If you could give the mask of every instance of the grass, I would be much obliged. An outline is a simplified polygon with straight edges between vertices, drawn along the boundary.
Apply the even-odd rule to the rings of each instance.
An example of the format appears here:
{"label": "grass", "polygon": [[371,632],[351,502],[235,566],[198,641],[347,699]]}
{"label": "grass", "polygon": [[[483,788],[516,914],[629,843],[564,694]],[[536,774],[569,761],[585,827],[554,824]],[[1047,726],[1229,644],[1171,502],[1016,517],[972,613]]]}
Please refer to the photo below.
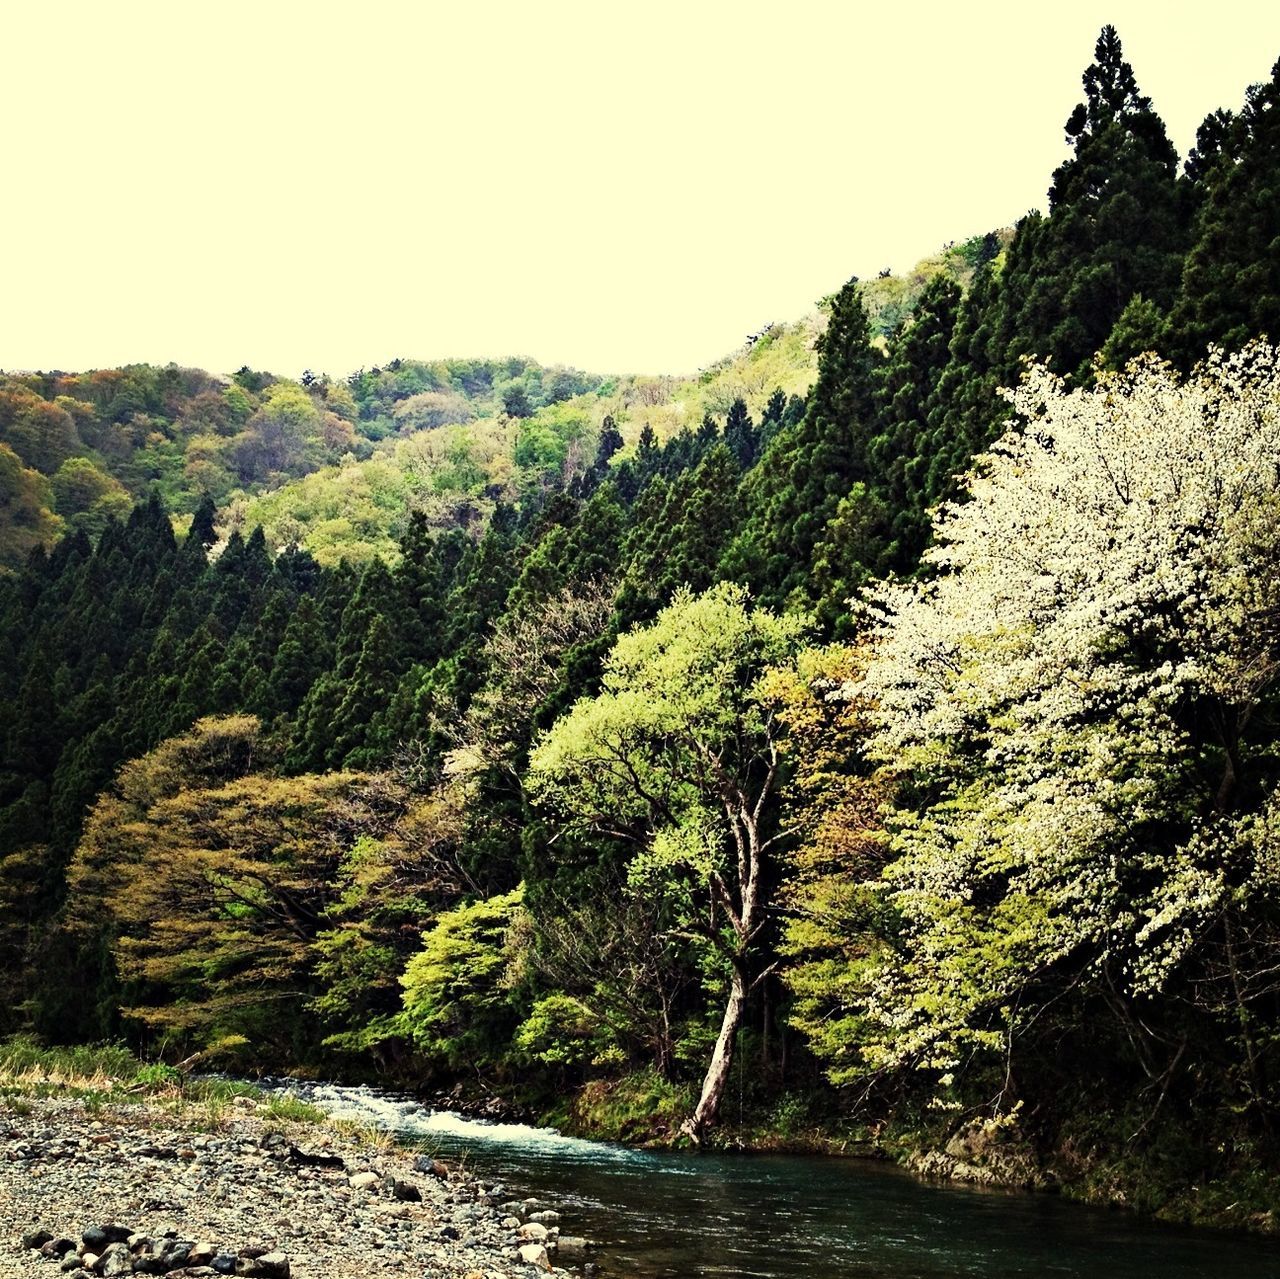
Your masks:
{"label": "grass", "polygon": [[52,1097],[69,1097],[80,1101],[88,1113],[98,1117],[106,1107],[147,1102],[170,1110],[178,1120],[194,1128],[213,1130],[225,1126],[228,1112],[237,1107],[252,1110],[262,1118],[279,1123],[322,1123],[325,1113],[289,1094],[269,1096],[251,1084],[215,1077],[189,1077],[161,1061],[145,1062],[119,1043],[71,1046],[48,1046],[25,1034],[0,1041],[0,1097],[14,1113],[31,1113],[33,1100]]}
{"label": "grass", "polygon": [[389,1151],[399,1145],[393,1132],[359,1120],[347,1119],[329,1119],[329,1126],[345,1140],[356,1146],[377,1151]]}

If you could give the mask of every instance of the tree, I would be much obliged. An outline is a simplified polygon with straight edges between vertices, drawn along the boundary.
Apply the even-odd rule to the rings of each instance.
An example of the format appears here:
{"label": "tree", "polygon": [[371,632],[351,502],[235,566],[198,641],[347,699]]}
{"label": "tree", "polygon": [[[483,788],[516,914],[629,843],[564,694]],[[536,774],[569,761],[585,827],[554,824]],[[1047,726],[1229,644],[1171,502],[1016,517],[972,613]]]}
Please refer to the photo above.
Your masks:
{"label": "tree", "polygon": [[1214,1037],[1233,1036],[1245,1063],[1247,1103],[1262,1104],[1265,1050],[1251,1030],[1258,1006],[1275,992],[1269,975],[1280,926],[1276,860],[1277,771],[1268,728],[1280,665],[1280,354],[1256,344],[1232,359],[1215,356],[1187,382],[1150,357],[1069,395],[1045,370],[1034,368],[1012,401],[1027,425],[1006,435],[974,469],[969,502],[943,508],[927,558],[937,575],[922,585],[885,587],[877,601],[885,615],[866,676],[850,686],[870,706],[871,754],[902,776],[908,800],[890,820],[896,856],[879,885],[885,903],[899,918],[886,955],[868,969],[862,998],[861,1065],[866,1070],[920,1067],[943,1085],[970,1054],[1011,1054],[1015,1040],[1054,995],[1077,986],[1106,1001],[1140,1054],[1158,1050],[1150,1020],[1179,996],[1216,1017]]}
{"label": "tree", "polygon": [[1171,341],[1186,366],[1203,357],[1209,341],[1235,350],[1259,335],[1280,341],[1280,256],[1276,252],[1280,229],[1280,202],[1276,197],[1276,175],[1280,160],[1280,64],[1277,60],[1269,82],[1251,87],[1243,111],[1235,118],[1210,117],[1198,139],[1206,193],[1195,228],[1195,239],[1185,264],[1180,293],[1170,319]]}
{"label": "tree", "polygon": [[21,458],[7,445],[0,441],[0,571],[18,569],[33,549],[52,544],[63,528],[63,521],[50,510],[54,503],[52,490],[47,479],[36,471],[23,465]]}
{"label": "tree", "polygon": [[510,994],[505,981],[509,958],[508,935],[522,899],[522,888],[442,912],[424,936],[421,950],[410,959],[402,978],[405,1022],[413,1039],[432,1056],[454,1065],[492,1060],[509,1041],[514,1018]]}
{"label": "tree", "polygon": [[543,805],[570,830],[620,840],[631,852],[629,876],[633,889],[690,897],[689,923],[716,948],[728,970],[728,991],[718,1036],[696,1109],[684,1128],[696,1140],[715,1121],[733,1060],[736,1037],[753,981],[768,894],[770,856],[782,835],[771,829],[771,804],[779,778],[778,726],[757,687],[766,668],[789,661],[801,644],[802,623],[752,607],[742,587],[724,583],[697,597],[682,589],[652,625],[620,637],[605,663],[602,693],[580,701],[541,738],[530,757],[530,785]]}
{"label": "tree", "polygon": [[838,1085],[859,1077],[860,1005],[869,968],[882,957],[887,923],[875,883],[890,853],[881,812],[893,794],[892,784],[869,767],[862,752],[869,730],[866,705],[839,692],[863,677],[871,651],[865,646],[836,645],[804,651],[795,665],[769,671],[761,687],[786,731],[788,775],[783,795],[787,823],[797,838],[788,852],[780,897],[786,919],[779,949],[785,960],[784,977],[793,997],[789,1021],[805,1035],[810,1049],[826,1066],[829,1078]]}
{"label": "tree", "polygon": [[1065,127],[1074,154],[1055,172],[1049,194],[1050,217],[1030,216],[1019,224],[1002,277],[1000,319],[996,340],[1003,378],[1012,383],[1024,354],[1049,360],[1056,372],[1088,382],[1093,361],[1132,297],[1140,291],[1153,305],[1166,310],[1174,299],[1188,238],[1185,209],[1176,176],[1177,154],[1148,98],[1141,94],[1114,27],[1105,26],[1095,46],[1095,59],[1083,75],[1086,100],[1075,108]]}
{"label": "tree", "polygon": [[[739,397],[732,404],[726,418],[724,430],[724,443],[731,453],[742,471],[750,469],[757,459],[759,450],[759,433],[752,420],[744,401]],[[770,407],[774,406],[776,401],[770,400]],[[782,406],[777,406],[780,414]]]}
{"label": "tree", "polygon": [[747,475],[743,488],[749,518],[725,559],[726,575],[749,582],[768,604],[779,606],[790,599],[807,606],[813,602],[812,557],[825,527],[855,483],[869,479],[869,443],[876,433],[875,377],[882,358],[875,347],[856,279],[850,280],[835,297],[827,330],[821,337],[819,374],[801,422],[774,434],[762,459]]}
{"label": "tree", "polygon": [[92,537],[98,536],[109,520],[126,518],[133,504],[127,492],[119,482],[98,468],[88,458],[74,457],[64,461],[52,478],[52,487],[59,514],[74,528],[82,528]]}
{"label": "tree", "polygon": [[201,722],[123,769],[116,785],[97,802],[69,874],[72,919],[83,932],[107,925],[114,956],[133,1000],[125,1015],[156,1031],[174,1032],[204,1046],[231,1035],[257,1041],[259,1059],[286,1058],[315,1039],[314,1028],[301,1016],[312,990],[316,940],[329,922],[348,851],[361,838],[386,839],[405,810],[405,795],[363,775],[342,773],[286,778],[271,774],[257,721],[242,716]]}

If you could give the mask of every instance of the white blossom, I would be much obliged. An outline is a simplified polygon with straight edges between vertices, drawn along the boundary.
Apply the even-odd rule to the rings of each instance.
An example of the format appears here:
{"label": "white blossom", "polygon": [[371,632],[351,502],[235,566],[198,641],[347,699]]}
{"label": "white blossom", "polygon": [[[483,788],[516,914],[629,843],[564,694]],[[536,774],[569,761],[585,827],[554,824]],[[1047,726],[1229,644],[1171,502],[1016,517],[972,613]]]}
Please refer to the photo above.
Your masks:
{"label": "white blossom", "polygon": [[867,1010],[882,1032],[868,1055],[889,1062],[941,1060],[962,1039],[990,1045],[1000,1009],[1055,964],[1107,965],[1137,991],[1159,990],[1193,947],[1253,855],[1266,862],[1251,882],[1273,892],[1279,862],[1272,839],[1264,858],[1256,833],[1278,825],[1236,812],[1229,782],[1250,717],[1275,677],[1280,639],[1280,362],[1274,347],[1258,344],[1231,358],[1214,353],[1186,382],[1151,356],[1070,394],[1045,369],[1033,366],[1012,399],[1017,423],[976,463],[968,480],[969,500],[945,506],[936,516],[929,580],[880,588],[868,603],[881,614],[875,658],[855,693],[874,704],[871,755],[908,777],[918,801],[892,817],[897,855],[884,889],[902,914],[904,962],[886,963],[875,976]]}

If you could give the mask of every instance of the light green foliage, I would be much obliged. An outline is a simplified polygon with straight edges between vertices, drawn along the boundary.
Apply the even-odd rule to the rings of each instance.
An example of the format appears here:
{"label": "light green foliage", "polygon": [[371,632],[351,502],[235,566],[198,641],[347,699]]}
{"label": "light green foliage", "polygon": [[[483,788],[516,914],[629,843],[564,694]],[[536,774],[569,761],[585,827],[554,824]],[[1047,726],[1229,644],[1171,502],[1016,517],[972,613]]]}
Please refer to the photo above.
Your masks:
{"label": "light green foliage", "polygon": [[544,997],[535,1002],[526,1018],[517,1029],[514,1041],[517,1049],[536,1062],[553,1066],[579,1065],[598,1060],[609,1051],[599,1018],[584,1002],[570,995],[556,993]]}
{"label": "light green foliage", "polygon": [[724,582],[698,596],[682,588],[653,624],[622,635],[606,660],[600,695],[580,701],[538,742],[530,758],[531,790],[570,829],[621,840],[631,853],[627,879],[631,891],[670,904],[684,933],[697,932],[715,951],[705,956],[727,981],[722,1025],[707,1067],[701,1098],[686,1130],[696,1138],[715,1121],[732,1060],[769,891],[769,851],[778,838],[767,831],[779,763],[775,723],[760,686],[767,668],[790,663],[801,644],[804,620],[751,608],[745,588]]}
{"label": "light green foliage", "polygon": [[652,625],[622,635],[606,661],[601,695],[578,702],[538,743],[529,761],[534,792],[573,822],[619,835],[639,845],[637,868],[685,865],[703,876],[719,863],[729,838],[719,797],[724,778],[752,760],[766,731],[768,715],[756,697],[756,681],[767,666],[786,661],[799,645],[804,622],[751,608],[744,588],[723,582],[698,597],[682,590]]}
{"label": "light green foliage", "polygon": [[58,512],[74,528],[81,528],[92,538],[100,534],[108,519],[126,519],[133,501],[122,485],[87,458],[75,457],[64,461],[52,478],[52,488]]}
{"label": "light green foliage", "polygon": [[389,441],[377,455],[361,463],[354,457],[258,497],[233,501],[226,518],[231,527],[263,527],[272,546],[303,545],[321,564],[332,565],[343,559],[360,565],[376,558],[392,564],[398,559],[398,543],[407,528],[411,511],[422,511],[433,528],[464,526],[491,513],[495,494],[514,496],[512,451],[517,431],[514,423],[487,421],[420,432],[402,440]]}
{"label": "light green foliage", "polygon": [[509,1022],[511,1001],[507,978],[510,956],[508,936],[524,895],[521,888],[442,913],[423,937],[422,949],[411,958],[400,981],[404,989],[404,1023],[409,1034],[428,1055],[455,1065],[492,1059],[499,1054],[503,1031]]}

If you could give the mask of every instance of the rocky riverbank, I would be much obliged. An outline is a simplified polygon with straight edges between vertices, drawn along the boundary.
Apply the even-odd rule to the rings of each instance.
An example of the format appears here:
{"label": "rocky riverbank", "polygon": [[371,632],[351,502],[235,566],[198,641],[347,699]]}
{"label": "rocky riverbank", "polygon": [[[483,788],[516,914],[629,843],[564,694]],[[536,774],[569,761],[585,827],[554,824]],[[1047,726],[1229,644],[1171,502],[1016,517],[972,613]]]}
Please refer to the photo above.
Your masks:
{"label": "rocky riverbank", "polygon": [[71,1097],[0,1100],[0,1276],[54,1278],[167,1273],[183,1279],[230,1274],[249,1279],[364,1279],[379,1275],[473,1279],[520,1279],[561,1267],[592,1275],[586,1241],[560,1232],[560,1216],[548,1206],[433,1159],[331,1125],[287,1123],[266,1116],[267,1104],[241,1097],[214,1121],[191,1124],[153,1102],[87,1106]]}

